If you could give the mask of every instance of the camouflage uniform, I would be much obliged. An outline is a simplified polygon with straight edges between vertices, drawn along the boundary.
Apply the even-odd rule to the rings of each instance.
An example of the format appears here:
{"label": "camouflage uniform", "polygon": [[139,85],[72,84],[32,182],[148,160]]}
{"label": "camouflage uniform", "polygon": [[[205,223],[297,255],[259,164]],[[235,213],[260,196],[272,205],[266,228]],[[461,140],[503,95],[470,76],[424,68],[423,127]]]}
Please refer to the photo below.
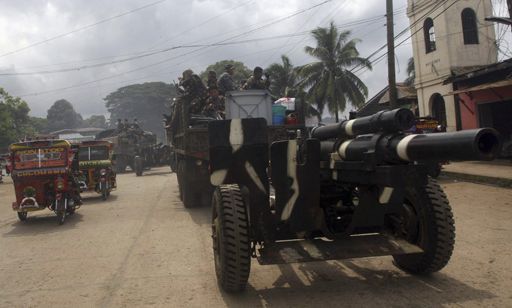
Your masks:
{"label": "camouflage uniform", "polygon": [[185,91],[183,97],[189,106],[189,113],[193,114],[197,114],[201,113],[207,93],[207,91],[199,76],[193,73],[190,77],[182,81],[181,84]]}
{"label": "camouflage uniform", "polygon": [[258,79],[257,79],[253,76],[251,76],[246,82],[243,87],[244,90],[258,89],[263,90],[268,89],[270,82],[268,79],[264,80],[260,78]]}
{"label": "camouflage uniform", "polygon": [[225,72],[220,76],[220,77],[218,81],[218,88],[221,94],[225,94],[226,92],[236,90],[236,86],[234,81],[229,73]]}

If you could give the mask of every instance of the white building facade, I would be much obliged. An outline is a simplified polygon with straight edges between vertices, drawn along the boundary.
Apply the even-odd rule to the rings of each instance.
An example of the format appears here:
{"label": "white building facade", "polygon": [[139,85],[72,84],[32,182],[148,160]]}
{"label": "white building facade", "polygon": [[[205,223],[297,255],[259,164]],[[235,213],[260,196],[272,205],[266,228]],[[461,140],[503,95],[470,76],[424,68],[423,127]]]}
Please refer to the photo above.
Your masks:
{"label": "white building facade", "polygon": [[453,72],[490,64],[497,62],[497,50],[494,27],[493,23],[485,21],[485,17],[492,16],[492,5],[490,0],[435,0],[408,0],[408,8],[407,13],[409,17],[415,67],[415,87],[417,91],[420,116],[433,116],[446,126],[448,131],[456,131],[457,113],[457,107],[455,103],[455,95],[447,95],[454,90],[452,84],[442,84]]}

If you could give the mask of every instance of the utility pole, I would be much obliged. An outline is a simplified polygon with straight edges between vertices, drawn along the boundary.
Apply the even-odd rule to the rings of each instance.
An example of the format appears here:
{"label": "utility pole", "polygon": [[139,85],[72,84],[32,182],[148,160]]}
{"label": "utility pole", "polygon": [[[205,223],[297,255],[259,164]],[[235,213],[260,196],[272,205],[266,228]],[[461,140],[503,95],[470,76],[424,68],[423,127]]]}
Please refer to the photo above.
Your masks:
{"label": "utility pole", "polygon": [[512,0],[507,0],[507,4],[509,13],[509,18],[512,18]]}
{"label": "utility pole", "polygon": [[[393,6],[393,0],[386,0],[387,32],[387,39],[388,61],[388,72],[390,108],[392,109],[397,108],[397,93],[396,84],[395,61],[395,56],[394,33],[394,29]],[[508,1],[512,3],[512,0],[506,0]]]}

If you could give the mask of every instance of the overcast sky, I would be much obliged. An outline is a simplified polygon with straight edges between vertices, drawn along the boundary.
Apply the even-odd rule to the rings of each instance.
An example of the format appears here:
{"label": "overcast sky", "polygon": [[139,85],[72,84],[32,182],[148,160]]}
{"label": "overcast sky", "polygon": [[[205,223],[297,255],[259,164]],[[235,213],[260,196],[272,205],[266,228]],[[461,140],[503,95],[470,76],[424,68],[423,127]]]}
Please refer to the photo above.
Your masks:
{"label": "overcast sky", "polygon": [[[0,76],[0,87],[4,87],[11,95],[20,96],[28,102],[34,116],[46,116],[46,111],[53,102],[62,98],[69,100],[82,115],[106,114],[103,98],[120,87],[131,84],[152,81],[172,82],[187,67],[199,73],[208,65],[220,60],[229,59],[241,61],[251,68],[257,65],[264,67],[279,61],[282,54],[288,55],[294,65],[302,65],[312,60],[303,52],[305,45],[315,46],[309,34],[301,34],[320,26],[326,26],[332,21],[339,26],[350,24],[342,29],[352,31],[354,37],[362,40],[358,47],[364,58],[386,43],[385,22],[385,0],[333,0],[310,10],[307,9],[326,0],[166,0],[45,0],[0,0],[0,73],[29,73],[45,71],[70,70],[62,73],[4,76]],[[370,90],[370,97],[387,84],[387,61],[382,61],[374,66],[373,71],[359,74]],[[198,47],[171,50],[124,62],[118,61],[136,55],[182,45],[206,44],[266,38],[291,34],[295,35],[276,39],[258,40],[232,45],[203,48]],[[410,42],[397,48],[397,81],[405,79],[407,59],[413,55]],[[406,0],[394,0],[395,20],[395,34],[407,28]],[[90,27],[56,39],[51,38],[89,25]],[[94,68],[83,68],[95,64],[102,65]],[[46,43],[35,44],[49,39]],[[134,12],[114,17],[135,10]]]}

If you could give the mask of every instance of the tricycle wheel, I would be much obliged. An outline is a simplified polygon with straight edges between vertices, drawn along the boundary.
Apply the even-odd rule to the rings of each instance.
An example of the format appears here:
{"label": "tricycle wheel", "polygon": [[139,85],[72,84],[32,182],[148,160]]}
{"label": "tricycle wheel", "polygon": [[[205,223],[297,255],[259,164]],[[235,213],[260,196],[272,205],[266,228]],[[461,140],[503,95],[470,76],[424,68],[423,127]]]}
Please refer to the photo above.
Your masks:
{"label": "tricycle wheel", "polygon": [[59,225],[60,225],[64,224],[66,216],[66,212],[62,210],[60,210],[56,212],[57,217]]}
{"label": "tricycle wheel", "polygon": [[106,185],[103,185],[101,193],[102,195],[102,199],[103,201],[107,200],[108,195],[108,191],[106,187]]}
{"label": "tricycle wheel", "polygon": [[27,219],[28,213],[29,212],[25,212],[25,211],[23,212],[17,212],[18,217],[20,221],[25,221]]}
{"label": "tricycle wheel", "polygon": [[393,257],[396,265],[404,271],[414,274],[426,274],[439,271],[446,266],[450,259],[453,251],[455,239],[455,229],[452,210],[445,194],[442,189],[434,179],[429,178],[428,184],[424,187],[413,189],[408,189],[398,229],[402,237],[423,249],[424,253],[405,255],[394,255]]}
{"label": "tricycle wheel", "polygon": [[218,283],[222,289],[228,292],[239,292],[245,289],[249,277],[251,260],[251,251],[249,235],[249,227],[247,211],[238,185],[222,185],[216,189],[213,198],[212,233],[215,269]]}

